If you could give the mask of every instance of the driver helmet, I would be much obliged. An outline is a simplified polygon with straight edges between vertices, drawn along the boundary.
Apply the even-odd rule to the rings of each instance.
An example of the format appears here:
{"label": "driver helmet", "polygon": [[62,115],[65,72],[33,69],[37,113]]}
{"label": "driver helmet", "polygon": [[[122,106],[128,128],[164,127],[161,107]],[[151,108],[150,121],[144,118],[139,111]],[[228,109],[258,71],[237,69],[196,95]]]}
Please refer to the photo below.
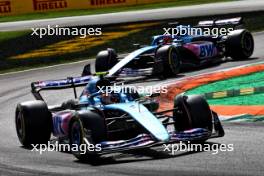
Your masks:
{"label": "driver helmet", "polygon": [[99,91],[98,90],[96,86],[97,86],[98,79],[93,79],[95,80],[91,80],[86,86],[82,94],[83,95],[90,95],[95,93]]}

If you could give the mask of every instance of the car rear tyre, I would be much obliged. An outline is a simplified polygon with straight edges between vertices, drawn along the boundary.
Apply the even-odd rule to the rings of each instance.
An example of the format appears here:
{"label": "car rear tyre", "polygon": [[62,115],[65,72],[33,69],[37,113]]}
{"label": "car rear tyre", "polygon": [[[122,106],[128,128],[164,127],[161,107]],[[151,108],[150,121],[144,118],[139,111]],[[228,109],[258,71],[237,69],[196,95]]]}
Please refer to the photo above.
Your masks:
{"label": "car rear tyre", "polygon": [[47,144],[50,139],[50,137],[52,129],[52,116],[45,102],[41,101],[28,101],[30,102],[26,102],[18,104],[16,109],[15,120],[17,135],[21,144],[26,147],[32,147],[31,144]]}
{"label": "car rear tyre", "polygon": [[[97,162],[100,157],[101,156],[97,153],[102,150],[99,143],[106,140],[106,127],[104,119],[99,113],[90,111],[86,112],[80,112],[78,113],[78,117],[74,117],[71,122],[70,125],[70,131],[69,136],[72,152],[75,157],[81,161],[86,162]],[[84,146],[83,148],[84,145],[86,150],[84,152]]]}
{"label": "car rear tyre", "polygon": [[162,67],[160,71],[163,77],[167,78],[168,77],[177,75],[179,73],[181,64],[181,58],[180,54],[179,49],[174,46],[170,45],[166,45],[161,47],[156,51],[155,61],[158,63],[160,62],[162,63]]}
{"label": "car rear tyre", "polygon": [[249,31],[245,30],[234,30],[236,31],[232,31],[227,37],[226,44],[226,48],[227,56],[229,56],[233,59],[236,60],[240,60],[249,58],[253,53],[254,49],[254,40],[252,35]]}
{"label": "car rear tyre", "polygon": [[176,95],[174,102],[174,106],[177,110],[173,111],[173,115],[175,122],[175,129],[178,131],[182,131],[194,128],[204,128],[210,131],[212,131],[212,113],[209,106],[207,102],[202,96],[198,95],[192,95],[186,96],[182,94],[181,94],[177,96]]}
{"label": "car rear tyre", "polygon": [[107,71],[113,67],[118,61],[116,51],[114,49],[110,48],[107,48],[109,49],[99,52],[97,56],[96,55],[95,67],[95,71],[98,72],[102,72]]}

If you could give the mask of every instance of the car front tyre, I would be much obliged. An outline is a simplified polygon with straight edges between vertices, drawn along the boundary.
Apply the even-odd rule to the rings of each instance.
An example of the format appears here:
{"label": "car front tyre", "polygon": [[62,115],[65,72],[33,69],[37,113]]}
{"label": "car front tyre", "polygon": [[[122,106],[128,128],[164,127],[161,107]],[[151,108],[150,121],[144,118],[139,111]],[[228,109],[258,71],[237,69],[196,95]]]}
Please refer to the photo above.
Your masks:
{"label": "car front tyre", "polygon": [[176,47],[171,45],[167,45],[160,47],[156,52],[155,58],[155,62],[160,63],[161,61],[162,65],[162,69],[157,72],[161,72],[162,76],[165,78],[173,76],[175,76],[179,73],[181,65],[181,57],[180,53],[179,48]]}

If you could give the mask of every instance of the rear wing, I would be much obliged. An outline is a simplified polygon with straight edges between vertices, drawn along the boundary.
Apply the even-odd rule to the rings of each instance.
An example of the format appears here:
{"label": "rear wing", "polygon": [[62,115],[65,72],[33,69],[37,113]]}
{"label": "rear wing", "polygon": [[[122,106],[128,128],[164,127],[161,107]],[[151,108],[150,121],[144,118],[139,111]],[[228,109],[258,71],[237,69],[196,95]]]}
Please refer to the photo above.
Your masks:
{"label": "rear wing", "polygon": [[31,91],[34,97],[38,100],[43,100],[42,96],[40,95],[40,91],[45,90],[53,90],[64,89],[73,88],[75,98],[77,98],[76,86],[77,87],[84,86],[89,83],[89,81],[94,77],[92,76],[84,76],[82,77],[69,77],[65,79],[55,80],[42,81],[34,82],[31,83]]}
{"label": "rear wing", "polygon": [[211,20],[203,21],[199,21],[197,26],[202,27],[213,27],[230,26],[235,27],[239,26],[243,26],[244,22],[243,23],[243,18],[241,17],[237,17],[235,18],[223,19]]}

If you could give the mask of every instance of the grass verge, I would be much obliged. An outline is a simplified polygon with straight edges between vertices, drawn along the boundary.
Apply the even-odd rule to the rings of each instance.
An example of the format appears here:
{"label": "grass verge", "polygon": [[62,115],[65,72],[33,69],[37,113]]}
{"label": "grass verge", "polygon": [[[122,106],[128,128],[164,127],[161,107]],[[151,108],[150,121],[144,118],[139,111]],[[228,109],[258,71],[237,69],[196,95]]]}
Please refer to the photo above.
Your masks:
{"label": "grass verge", "polygon": [[[262,71],[263,72],[258,72],[247,75],[240,76],[208,84],[200,86],[191,90],[187,91],[187,94],[204,94],[210,92],[215,92],[244,89],[244,90],[249,89],[256,87],[259,87],[264,86],[264,72]],[[212,105],[263,105],[264,103],[264,93],[258,93],[252,94],[249,92],[244,95],[227,97],[223,98],[208,99],[208,103]]]}

